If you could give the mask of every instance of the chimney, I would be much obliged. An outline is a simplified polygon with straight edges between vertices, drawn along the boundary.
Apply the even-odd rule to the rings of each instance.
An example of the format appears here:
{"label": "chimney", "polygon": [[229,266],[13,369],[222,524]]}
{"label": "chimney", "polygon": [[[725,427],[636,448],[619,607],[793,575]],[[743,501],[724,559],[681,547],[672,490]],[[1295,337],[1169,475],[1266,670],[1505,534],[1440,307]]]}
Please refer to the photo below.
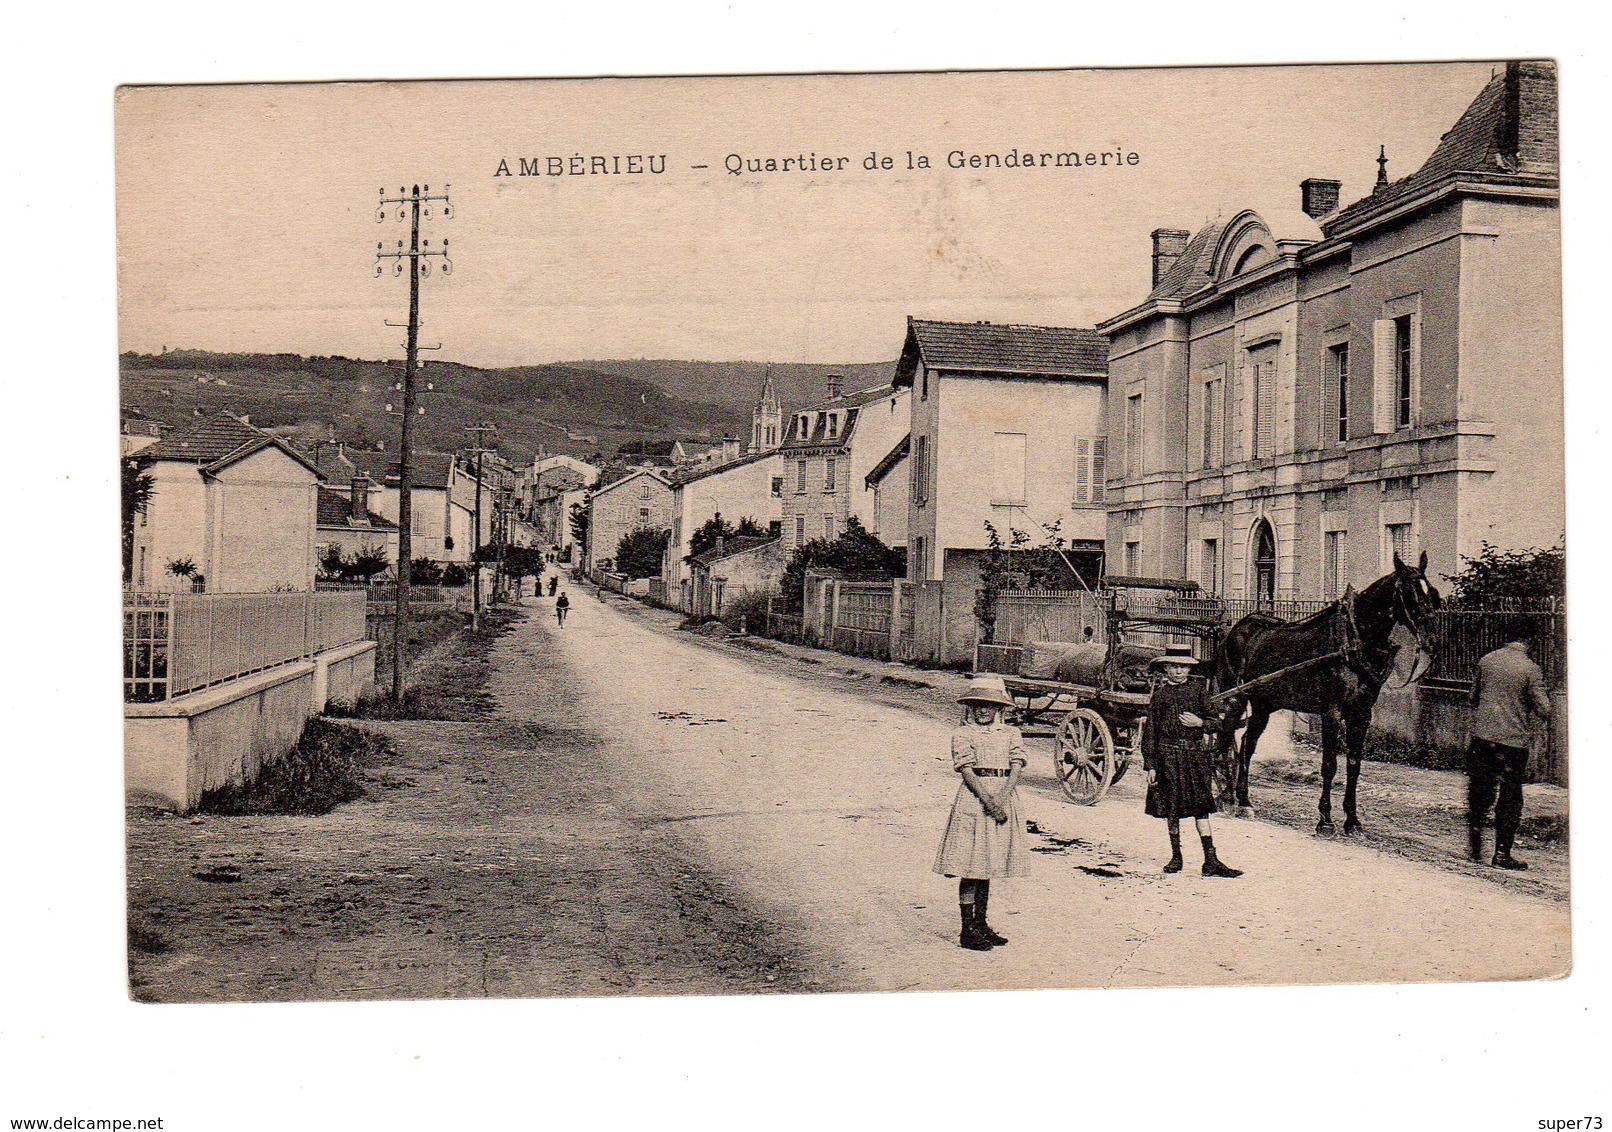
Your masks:
{"label": "chimney", "polygon": [[843,394],[843,379],[842,375],[836,374],[829,374],[827,380],[828,394],[829,400],[838,400]]}
{"label": "chimney", "polygon": [[722,458],[724,462],[731,462],[740,458],[741,452],[740,443],[737,437],[724,436],[722,440]]}
{"label": "chimney", "polygon": [[715,555],[718,559],[724,554],[725,548],[725,536],[719,534],[716,539],[715,546]]}
{"label": "chimney", "polygon": [[1301,210],[1313,219],[1318,219],[1336,210],[1339,204],[1341,185],[1341,181],[1319,178],[1308,178],[1301,182]]}
{"label": "chimney", "polygon": [[370,483],[366,474],[360,473],[352,477],[350,488],[350,512],[352,520],[357,523],[368,523],[368,509],[367,505]]}
{"label": "chimney", "polygon": [[1151,286],[1156,287],[1182,253],[1191,237],[1191,233],[1183,230],[1167,229],[1155,229],[1151,234],[1152,244],[1152,279]]}

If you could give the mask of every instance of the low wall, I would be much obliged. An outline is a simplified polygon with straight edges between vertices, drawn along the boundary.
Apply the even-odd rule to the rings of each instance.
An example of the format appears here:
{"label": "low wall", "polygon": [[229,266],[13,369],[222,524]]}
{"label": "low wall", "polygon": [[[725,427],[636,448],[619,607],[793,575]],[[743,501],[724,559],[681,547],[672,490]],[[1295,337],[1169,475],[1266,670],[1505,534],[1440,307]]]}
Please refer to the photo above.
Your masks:
{"label": "low wall", "polygon": [[[1425,744],[1453,754],[1463,752],[1468,745],[1471,710],[1466,689],[1418,683],[1406,689],[1385,688],[1377,701],[1372,722],[1375,730],[1409,743]],[[1567,747],[1568,709],[1566,692],[1556,692],[1551,695],[1553,710],[1547,737],[1543,729],[1536,731],[1529,762],[1529,776],[1533,780],[1566,787],[1568,772]]]}
{"label": "low wall", "polygon": [[199,804],[203,792],[225,785],[251,781],[267,763],[283,756],[294,746],[307,720],[322,711],[330,699],[356,700],[373,687],[376,643],[365,641],[330,650],[310,660],[295,662],[162,703],[125,704],[125,789],[129,800],[187,811]]}

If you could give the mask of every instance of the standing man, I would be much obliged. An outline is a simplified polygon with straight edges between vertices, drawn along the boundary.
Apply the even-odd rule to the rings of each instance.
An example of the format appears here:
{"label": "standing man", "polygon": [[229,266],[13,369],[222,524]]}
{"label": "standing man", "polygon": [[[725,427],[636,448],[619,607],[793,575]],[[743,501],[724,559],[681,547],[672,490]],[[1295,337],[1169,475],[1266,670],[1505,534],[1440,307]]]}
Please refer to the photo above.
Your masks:
{"label": "standing man", "polygon": [[1528,633],[1519,626],[1513,629],[1506,644],[1481,658],[1471,697],[1473,709],[1468,756],[1469,790],[1469,855],[1473,861],[1483,861],[1483,824],[1490,806],[1494,804],[1495,846],[1491,864],[1502,869],[1524,870],[1528,864],[1513,857],[1511,851],[1523,810],[1523,783],[1528,759],[1531,716],[1549,719],[1551,706],[1540,667],[1528,656]]}

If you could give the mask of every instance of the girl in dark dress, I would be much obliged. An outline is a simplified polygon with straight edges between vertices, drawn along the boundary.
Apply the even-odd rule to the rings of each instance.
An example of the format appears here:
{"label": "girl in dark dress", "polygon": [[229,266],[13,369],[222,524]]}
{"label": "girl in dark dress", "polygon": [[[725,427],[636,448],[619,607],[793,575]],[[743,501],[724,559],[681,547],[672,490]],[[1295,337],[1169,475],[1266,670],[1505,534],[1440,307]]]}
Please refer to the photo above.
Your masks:
{"label": "girl in dark dress", "polygon": [[1213,842],[1209,816],[1218,810],[1214,802],[1211,763],[1203,745],[1204,727],[1215,715],[1204,681],[1188,677],[1195,660],[1188,649],[1172,646],[1152,664],[1162,675],[1151,696],[1142,745],[1147,784],[1145,813],[1166,820],[1173,854],[1162,871],[1175,874],[1183,868],[1179,821],[1184,817],[1194,818],[1204,852],[1203,876],[1237,878],[1242,873],[1218,860]]}

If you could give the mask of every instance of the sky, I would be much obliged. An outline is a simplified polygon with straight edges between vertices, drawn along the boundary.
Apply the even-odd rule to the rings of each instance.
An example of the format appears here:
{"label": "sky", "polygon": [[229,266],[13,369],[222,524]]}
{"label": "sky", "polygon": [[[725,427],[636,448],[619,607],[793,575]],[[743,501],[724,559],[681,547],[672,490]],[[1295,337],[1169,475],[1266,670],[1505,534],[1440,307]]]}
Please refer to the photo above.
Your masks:
{"label": "sky", "polygon": [[[456,216],[426,223],[422,238],[449,240],[453,270],[422,282],[423,343],[443,346],[433,357],[486,366],[622,357],[843,363],[888,360],[899,352],[906,316],[1090,326],[1145,297],[1153,228],[1195,228],[1220,213],[1298,208],[1299,182],[1310,175],[1342,180],[1345,203],[1370,192],[1380,144],[1395,178],[1417,167],[1490,76],[1491,63],[1435,64],[728,78],[368,83],[124,88],[116,102],[120,349],[148,352],[177,348],[396,357],[401,351],[407,280],[375,272],[374,245],[406,235],[404,226],[375,220],[379,189],[424,183],[450,195]],[[625,157],[664,158],[664,173],[520,177],[521,158]],[[949,168],[947,155],[1017,151],[1135,154],[1082,168]],[[835,171],[749,172],[749,161],[832,157]],[[928,157],[931,167],[908,169],[907,152]]]}

